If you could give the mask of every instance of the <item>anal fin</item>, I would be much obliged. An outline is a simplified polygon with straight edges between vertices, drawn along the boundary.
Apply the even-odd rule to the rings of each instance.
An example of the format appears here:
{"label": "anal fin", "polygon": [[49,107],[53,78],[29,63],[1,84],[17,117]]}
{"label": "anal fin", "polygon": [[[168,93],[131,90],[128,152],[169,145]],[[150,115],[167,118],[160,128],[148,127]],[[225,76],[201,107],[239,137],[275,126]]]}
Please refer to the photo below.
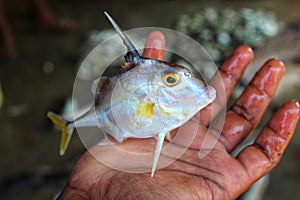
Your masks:
{"label": "anal fin", "polygon": [[162,132],[157,135],[157,140],[155,152],[153,162],[152,168],[151,177],[153,177],[156,169],[160,154],[163,144],[166,133]]}

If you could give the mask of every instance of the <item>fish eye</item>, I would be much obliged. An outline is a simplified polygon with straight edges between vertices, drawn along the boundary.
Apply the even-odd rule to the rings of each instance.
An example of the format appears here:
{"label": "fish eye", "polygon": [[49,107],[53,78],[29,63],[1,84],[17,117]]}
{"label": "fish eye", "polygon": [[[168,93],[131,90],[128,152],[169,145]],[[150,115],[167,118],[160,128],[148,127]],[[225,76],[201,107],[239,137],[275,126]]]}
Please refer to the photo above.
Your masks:
{"label": "fish eye", "polygon": [[163,74],[163,78],[162,76],[164,84],[168,86],[175,86],[179,81],[179,76],[177,74],[173,73],[167,73]]}

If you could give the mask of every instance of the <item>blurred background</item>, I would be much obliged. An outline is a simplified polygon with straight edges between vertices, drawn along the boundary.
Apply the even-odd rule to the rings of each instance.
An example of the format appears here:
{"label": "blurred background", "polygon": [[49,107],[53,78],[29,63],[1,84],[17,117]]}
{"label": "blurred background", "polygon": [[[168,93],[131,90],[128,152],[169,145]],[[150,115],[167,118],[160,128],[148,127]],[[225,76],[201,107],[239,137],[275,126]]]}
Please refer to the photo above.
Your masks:
{"label": "blurred background", "polygon": [[[52,14],[60,20],[70,22],[72,26],[67,29],[60,27],[41,27],[28,11],[28,0],[2,0],[2,7],[14,41],[16,54],[6,54],[7,46],[3,38],[4,32],[0,29],[0,138],[0,199],[54,199],[61,191],[72,168],[78,159],[86,150],[75,133],[72,139],[69,148],[65,156],[59,157],[58,150],[60,136],[45,116],[46,112],[51,109],[57,112],[67,112],[68,100],[72,94],[73,83],[80,63],[88,50],[106,37],[107,31],[111,26],[103,14],[104,10],[108,11],[124,30],[128,29],[151,26],[175,29],[189,35],[200,42],[207,50],[216,63],[220,63],[237,45],[247,43],[255,49],[256,57],[232,97],[236,98],[261,64],[271,57],[277,57],[284,60],[287,66],[287,72],[281,85],[258,129],[263,125],[277,107],[285,101],[292,99],[300,100],[300,1],[296,0],[281,1],[277,0],[247,1],[230,0],[198,1],[141,1],[127,0],[123,1],[77,0],[47,0],[47,5]],[[297,132],[278,166],[273,170],[262,188],[266,187],[265,194],[261,199],[300,199],[300,130],[298,125]]]}

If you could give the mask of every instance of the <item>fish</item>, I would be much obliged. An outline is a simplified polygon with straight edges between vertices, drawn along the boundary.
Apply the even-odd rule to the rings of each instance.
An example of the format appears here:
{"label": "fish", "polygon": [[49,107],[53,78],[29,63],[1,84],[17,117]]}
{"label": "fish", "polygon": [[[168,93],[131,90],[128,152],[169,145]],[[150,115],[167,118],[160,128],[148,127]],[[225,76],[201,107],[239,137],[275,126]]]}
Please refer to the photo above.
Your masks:
{"label": "fish", "polygon": [[104,12],[106,16],[127,48],[127,52],[124,56],[125,60],[122,66],[119,74],[109,77],[104,76],[100,77],[94,81],[91,87],[95,100],[94,106],[84,114],[73,121],[67,121],[57,114],[50,111],[47,114],[48,118],[61,130],[60,156],[64,154],[68,145],[73,132],[76,127],[88,127],[93,126],[98,127],[108,136],[113,138],[116,142],[120,143],[129,138],[149,138],[153,137],[157,139],[151,173],[151,177],[153,177],[156,169],[163,143],[165,138],[171,141],[170,131],[175,129],[182,125],[194,116],[198,112],[212,102],[216,96],[216,91],[212,86],[206,85],[200,80],[192,76],[191,72],[183,66],[159,60],[141,57],[133,44],[108,13]]}

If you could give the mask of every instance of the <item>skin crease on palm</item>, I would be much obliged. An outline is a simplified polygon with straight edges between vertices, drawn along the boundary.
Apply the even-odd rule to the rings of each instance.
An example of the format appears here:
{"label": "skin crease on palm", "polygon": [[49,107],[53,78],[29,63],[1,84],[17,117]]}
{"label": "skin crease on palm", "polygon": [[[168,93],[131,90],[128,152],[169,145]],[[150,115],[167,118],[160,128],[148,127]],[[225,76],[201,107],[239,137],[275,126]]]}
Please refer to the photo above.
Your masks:
{"label": "skin crease on palm", "polygon": [[[235,199],[251,186],[255,181],[266,174],[277,165],[285,150],[295,130],[300,114],[299,104],[294,101],[285,102],[274,114],[262,130],[252,145],[246,147],[235,157],[229,155],[256,127],[269,103],[285,71],[285,66],[281,61],[274,59],[269,59],[256,74],[242,94],[228,110],[225,116],[225,122],[219,138],[216,144],[206,157],[199,159],[199,152],[204,134],[210,134],[213,141],[215,130],[206,131],[210,120],[217,114],[211,114],[211,105],[200,111],[200,123],[195,139],[182,156],[168,166],[156,171],[154,178],[150,178],[150,173],[130,173],[112,169],[98,161],[93,155],[100,153],[107,155],[114,155],[115,160],[124,161],[124,159],[113,154],[114,148],[110,146],[94,146],[82,156],[75,166],[59,199],[154,199]],[[230,55],[219,69],[225,86],[226,95],[227,99],[253,57],[253,51],[247,46],[240,46]],[[159,32],[152,32],[148,37],[143,56],[163,60],[165,43],[164,36]],[[150,139],[129,139],[117,146],[122,149],[130,151],[153,151],[156,141],[151,137]],[[210,85],[216,88],[218,94],[218,82],[212,78]],[[194,125],[195,121],[191,120],[185,124],[187,132],[189,127]],[[132,167],[137,167],[135,163],[131,163]],[[174,144],[178,149],[181,144]],[[161,157],[168,157],[162,152]],[[216,100],[218,102],[218,95]]]}

